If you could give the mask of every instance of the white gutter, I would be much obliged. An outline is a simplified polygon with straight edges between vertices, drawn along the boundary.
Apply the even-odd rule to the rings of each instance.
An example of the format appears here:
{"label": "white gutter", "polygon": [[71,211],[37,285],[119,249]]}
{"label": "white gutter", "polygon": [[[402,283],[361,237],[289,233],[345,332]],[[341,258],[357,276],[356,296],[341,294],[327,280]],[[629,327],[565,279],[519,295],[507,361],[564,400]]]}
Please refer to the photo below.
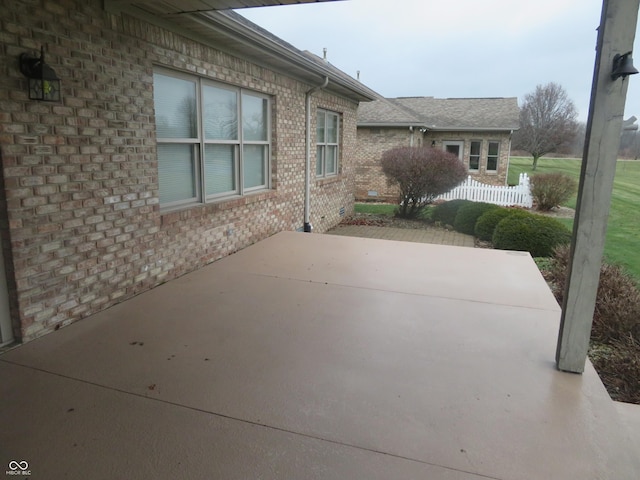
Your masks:
{"label": "white gutter", "polygon": [[310,223],[310,219],[311,173],[310,162],[311,164],[311,98],[312,94],[321,89],[325,88],[329,82],[328,76],[325,76],[323,84],[312,88],[306,92],[305,99],[306,125],[306,144],[305,167],[305,181],[304,204],[304,224],[303,231],[307,233],[312,233],[312,227]]}

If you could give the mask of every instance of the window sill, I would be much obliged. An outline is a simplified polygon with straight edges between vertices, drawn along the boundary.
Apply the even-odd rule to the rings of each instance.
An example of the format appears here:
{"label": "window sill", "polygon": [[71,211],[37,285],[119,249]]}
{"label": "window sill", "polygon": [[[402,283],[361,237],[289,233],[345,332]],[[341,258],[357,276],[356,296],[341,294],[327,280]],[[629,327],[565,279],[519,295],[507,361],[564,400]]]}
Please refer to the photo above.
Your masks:
{"label": "window sill", "polygon": [[340,174],[336,174],[338,175],[334,175],[327,177],[316,177],[315,181],[318,186],[323,186],[329,184],[335,183],[341,180],[342,179],[342,175]]}
{"label": "window sill", "polygon": [[161,223],[162,226],[169,226],[177,222],[200,218],[207,215],[248,205],[265,201],[276,197],[277,194],[275,190],[261,190],[255,192],[246,194],[242,196],[229,197],[206,203],[195,204],[171,210],[160,211]]}

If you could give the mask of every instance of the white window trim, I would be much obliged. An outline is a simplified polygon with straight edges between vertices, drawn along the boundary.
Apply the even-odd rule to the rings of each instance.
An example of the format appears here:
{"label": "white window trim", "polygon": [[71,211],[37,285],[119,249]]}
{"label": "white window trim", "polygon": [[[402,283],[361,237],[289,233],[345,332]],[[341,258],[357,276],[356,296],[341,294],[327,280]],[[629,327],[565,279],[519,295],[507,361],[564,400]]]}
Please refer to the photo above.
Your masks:
{"label": "white window trim", "polygon": [[463,160],[464,152],[464,141],[461,141],[457,140],[455,141],[443,141],[442,144],[442,148],[446,153],[447,149],[447,146],[451,145],[452,146],[458,146],[459,148],[458,158],[462,161]]}
{"label": "white window trim", "polygon": [[[469,164],[468,168],[470,172],[477,173],[480,171],[480,167],[482,158],[482,154],[483,142],[482,140],[475,139],[471,139],[469,145],[470,143],[469,156]],[[474,143],[478,143],[480,144],[480,148],[478,153],[477,156],[478,168],[471,168],[471,160],[472,156],[476,156],[476,155],[472,155],[472,147]]]}
{"label": "white window trim", "polygon": [[[272,182],[271,173],[272,140],[271,135],[272,127],[271,123],[272,101],[270,96],[259,92],[218,82],[201,77],[161,67],[155,66],[154,73],[193,82],[196,84],[196,92],[197,138],[189,138],[185,139],[156,137],[157,145],[168,144],[192,144],[195,149],[194,155],[196,196],[192,198],[160,204],[161,213],[183,208],[193,206],[241,197],[252,193],[271,189]],[[203,87],[206,85],[237,92],[237,100],[238,138],[233,140],[209,140],[205,139],[202,105],[203,101]],[[205,187],[205,169],[204,152],[206,145],[217,145],[234,145],[234,165],[236,190],[227,192],[207,194]],[[262,141],[243,141],[242,114],[242,93],[267,100],[266,125],[267,140]],[[244,166],[242,149],[243,145],[266,145],[266,158],[263,163],[265,184],[253,187],[244,187]]]}
{"label": "white window trim", "polygon": [[[316,166],[316,178],[319,179],[335,177],[339,174],[340,168],[340,140],[341,116],[339,113],[325,109],[319,108],[316,111],[325,113],[325,142],[318,142],[316,136],[316,153],[318,145],[324,147],[322,159],[320,160],[322,165],[322,173],[318,174],[317,171],[317,163]],[[337,117],[336,136],[336,143],[326,141],[327,121],[330,115]],[[326,170],[326,151],[328,146],[336,146],[335,172],[327,173]],[[316,162],[318,162],[317,153],[316,154]]]}
{"label": "white window trim", "polygon": [[[499,168],[500,158],[500,154],[501,142],[497,140],[489,140],[487,143],[486,169],[487,174],[488,173],[497,173]],[[496,168],[494,169],[489,169],[489,159],[490,157],[489,152],[490,146],[493,142],[494,143],[498,144],[498,150],[496,156],[495,154],[496,162]]]}

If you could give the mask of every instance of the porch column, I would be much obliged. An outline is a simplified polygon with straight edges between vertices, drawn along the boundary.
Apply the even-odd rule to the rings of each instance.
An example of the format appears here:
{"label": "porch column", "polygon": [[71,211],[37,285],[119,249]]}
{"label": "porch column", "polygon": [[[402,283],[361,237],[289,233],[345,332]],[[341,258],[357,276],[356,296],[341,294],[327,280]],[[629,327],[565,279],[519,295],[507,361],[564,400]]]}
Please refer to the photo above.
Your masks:
{"label": "porch column", "polygon": [[612,79],[611,74],[614,56],[618,54],[624,54],[632,50],[640,0],[604,0],[598,35],[595,66],[575,219],[568,279],[564,299],[556,356],[557,365],[560,370],[577,373],[583,373],[588,350],[609,212],[628,83],[631,77]]}

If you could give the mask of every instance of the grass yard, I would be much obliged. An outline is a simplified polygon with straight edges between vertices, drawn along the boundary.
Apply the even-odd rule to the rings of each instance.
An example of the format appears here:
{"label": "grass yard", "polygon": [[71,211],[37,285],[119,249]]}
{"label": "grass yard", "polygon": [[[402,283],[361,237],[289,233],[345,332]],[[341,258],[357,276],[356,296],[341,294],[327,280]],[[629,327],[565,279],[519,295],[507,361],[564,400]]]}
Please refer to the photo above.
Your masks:
{"label": "grass yard", "polygon": [[370,203],[356,203],[354,209],[356,213],[365,213],[379,215],[386,215],[390,216],[395,214],[395,212],[397,205],[386,204]]}
{"label": "grass yard", "polygon": [[[620,160],[617,164],[605,245],[605,256],[609,262],[621,265],[640,282],[640,161],[630,161]],[[525,172],[531,176],[537,173],[563,172],[579,180],[581,160],[573,159],[539,158],[537,171],[532,172],[531,167],[532,159],[527,157],[511,157],[508,178],[509,184],[517,184],[519,173]],[[564,205],[575,209],[576,203],[576,195]],[[572,229],[572,219],[559,219]]]}

